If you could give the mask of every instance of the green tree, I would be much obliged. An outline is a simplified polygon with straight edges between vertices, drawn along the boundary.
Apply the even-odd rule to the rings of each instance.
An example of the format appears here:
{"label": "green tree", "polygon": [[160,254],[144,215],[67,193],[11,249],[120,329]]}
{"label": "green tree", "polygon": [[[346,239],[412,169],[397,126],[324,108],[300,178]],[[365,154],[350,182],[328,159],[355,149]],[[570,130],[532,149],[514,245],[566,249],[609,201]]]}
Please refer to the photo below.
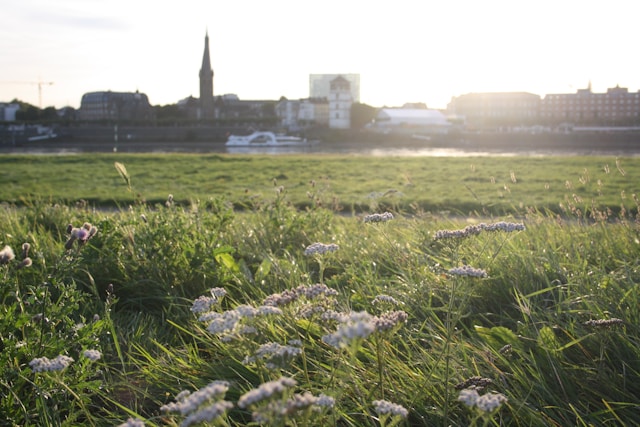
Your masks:
{"label": "green tree", "polygon": [[371,122],[375,117],[378,109],[369,105],[361,103],[353,103],[351,110],[351,127],[354,129],[359,129],[363,127],[367,124]]}

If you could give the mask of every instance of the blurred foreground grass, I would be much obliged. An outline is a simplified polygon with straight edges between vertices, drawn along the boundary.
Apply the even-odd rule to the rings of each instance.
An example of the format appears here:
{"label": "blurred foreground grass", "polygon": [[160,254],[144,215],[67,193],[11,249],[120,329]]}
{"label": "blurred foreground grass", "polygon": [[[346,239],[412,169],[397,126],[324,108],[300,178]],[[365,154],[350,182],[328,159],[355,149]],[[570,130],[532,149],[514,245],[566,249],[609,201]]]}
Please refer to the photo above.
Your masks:
{"label": "blurred foreground grass", "polygon": [[[194,156],[180,156],[151,161],[154,156],[99,156],[93,169],[81,164],[78,169],[106,187],[105,200],[119,200],[123,209],[96,210],[75,204],[84,182],[78,177],[59,183],[68,205],[47,201],[43,192],[18,208],[5,203],[0,212],[0,425],[119,425],[131,417],[130,425],[194,425],[196,417],[221,411],[210,424],[241,426],[262,420],[264,425],[382,426],[485,425],[545,426],[640,425],[640,239],[635,192],[638,171],[634,159],[563,159],[563,172],[550,167],[555,159],[438,159],[424,163],[434,169],[420,175],[422,159],[324,158],[297,160],[211,157],[207,163],[214,173],[243,176],[248,192],[182,197],[168,171]],[[444,182],[405,181],[404,191],[374,197],[356,215],[335,215],[336,191],[354,185],[343,194],[392,190],[385,173],[439,177]],[[436,187],[455,203],[459,186],[462,199],[473,190],[477,215],[442,216],[405,203],[406,194],[417,195]],[[548,204],[563,207],[551,213],[520,185],[549,182]],[[32,160],[29,182],[37,169],[50,170],[39,158],[19,158],[16,171]],[[492,206],[502,206],[519,217],[488,218]],[[63,355],[61,370],[36,372],[38,367]],[[187,398],[184,389],[193,394],[188,412],[167,412]],[[293,200],[304,191],[313,193],[306,210]],[[82,244],[82,223],[98,232]],[[158,202],[145,204],[138,195],[157,192]],[[473,392],[497,406],[474,405]],[[314,243],[322,243],[323,253],[307,250]],[[444,203],[441,210],[467,212]],[[255,172],[267,183],[247,180]],[[367,179],[353,185],[360,173]]]}

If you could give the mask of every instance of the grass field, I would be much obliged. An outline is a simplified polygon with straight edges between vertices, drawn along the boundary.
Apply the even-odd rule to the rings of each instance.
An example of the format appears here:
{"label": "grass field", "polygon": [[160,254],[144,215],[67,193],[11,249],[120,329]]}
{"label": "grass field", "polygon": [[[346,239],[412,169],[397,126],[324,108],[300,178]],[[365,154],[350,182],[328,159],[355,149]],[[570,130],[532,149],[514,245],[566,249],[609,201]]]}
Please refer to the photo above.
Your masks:
{"label": "grass field", "polygon": [[559,426],[640,425],[640,234],[637,196],[639,164],[634,158],[421,158],[98,155],[94,156],[5,156],[1,160],[0,258],[0,425],[17,426],[140,426],[215,425],[326,426],[465,426],[472,425]]}
{"label": "grass field", "polygon": [[[151,204],[163,203],[169,193],[181,204],[223,196],[238,209],[250,207],[253,200],[270,197],[276,188],[282,187],[287,193],[289,201],[299,208],[320,204],[347,212],[366,212],[381,206],[409,212],[419,210],[437,213],[444,210],[465,215],[473,211],[497,214],[511,213],[531,207],[561,211],[560,205],[577,205],[583,209],[590,209],[592,203],[618,211],[640,188],[640,161],[635,158],[567,157],[531,157],[419,158],[343,156],[239,156],[182,154],[168,155],[128,154],[96,154],[65,156],[0,156],[0,201],[22,204],[41,199],[68,204],[81,200],[92,206],[124,205],[142,199]],[[123,181],[114,169],[114,161],[124,164],[131,180],[132,191],[128,192]]]}

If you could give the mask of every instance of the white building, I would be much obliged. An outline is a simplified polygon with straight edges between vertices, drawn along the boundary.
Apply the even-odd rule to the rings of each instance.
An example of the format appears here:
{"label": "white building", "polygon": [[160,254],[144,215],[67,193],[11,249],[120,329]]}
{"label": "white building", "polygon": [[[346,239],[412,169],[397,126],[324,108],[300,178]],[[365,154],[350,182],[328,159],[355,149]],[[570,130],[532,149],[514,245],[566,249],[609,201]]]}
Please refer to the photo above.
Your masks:
{"label": "white building", "polygon": [[350,88],[352,100],[357,103],[360,102],[360,74],[346,73],[348,74],[311,74],[309,77],[309,98],[328,98],[330,91],[330,83],[336,78],[340,76],[345,79],[350,83]]}
{"label": "white building", "polygon": [[377,130],[387,133],[394,133],[421,134],[425,133],[432,134],[443,134],[447,133],[451,125],[446,116],[441,112],[437,110],[423,109],[399,108],[383,108],[378,111],[372,127]]}
{"label": "white building", "polygon": [[329,123],[329,104],[326,98],[308,98],[310,99],[294,100],[281,99],[276,105],[275,110],[280,122],[280,126],[289,130],[293,131],[312,126],[327,126]]}
{"label": "white building", "polygon": [[5,121],[16,121],[16,112],[20,110],[20,105],[16,103],[0,103],[0,120]]}
{"label": "white building", "polygon": [[351,126],[351,107],[353,103],[353,99],[350,88],[350,82],[340,75],[330,82],[329,105],[329,127],[332,129],[349,129]]}

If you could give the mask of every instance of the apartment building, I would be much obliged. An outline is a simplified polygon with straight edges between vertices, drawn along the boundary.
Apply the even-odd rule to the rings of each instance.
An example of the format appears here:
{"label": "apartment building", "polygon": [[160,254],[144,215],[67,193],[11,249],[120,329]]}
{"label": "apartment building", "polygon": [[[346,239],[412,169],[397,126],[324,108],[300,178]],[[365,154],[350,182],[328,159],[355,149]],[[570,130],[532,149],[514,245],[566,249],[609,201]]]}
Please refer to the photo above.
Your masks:
{"label": "apartment building", "polygon": [[540,121],[550,125],[557,125],[563,123],[570,123],[576,125],[601,126],[628,126],[640,124],[640,92],[629,92],[627,88],[617,87],[607,89],[607,93],[593,93],[590,86],[586,89],[580,89],[574,94],[549,94],[542,99],[540,105]]}

